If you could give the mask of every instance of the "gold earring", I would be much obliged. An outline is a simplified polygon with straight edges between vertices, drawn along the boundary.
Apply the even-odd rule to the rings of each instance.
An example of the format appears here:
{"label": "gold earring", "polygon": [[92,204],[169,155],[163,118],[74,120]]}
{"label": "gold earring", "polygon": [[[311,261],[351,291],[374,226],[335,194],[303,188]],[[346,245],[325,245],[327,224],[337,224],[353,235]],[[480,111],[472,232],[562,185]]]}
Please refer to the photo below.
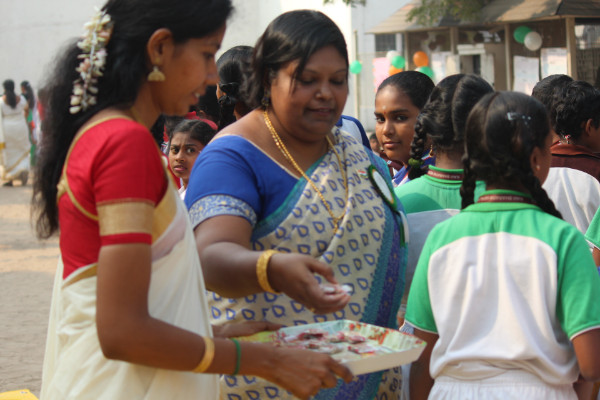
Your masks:
{"label": "gold earring", "polygon": [[540,165],[536,165],[535,169],[536,167],[536,171],[537,169],[539,172],[540,168]]}
{"label": "gold earring", "polygon": [[148,74],[147,81],[152,82],[161,82],[165,81],[166,77],[162,71],[161,71],[157,65],[154,65],[152,71]]}

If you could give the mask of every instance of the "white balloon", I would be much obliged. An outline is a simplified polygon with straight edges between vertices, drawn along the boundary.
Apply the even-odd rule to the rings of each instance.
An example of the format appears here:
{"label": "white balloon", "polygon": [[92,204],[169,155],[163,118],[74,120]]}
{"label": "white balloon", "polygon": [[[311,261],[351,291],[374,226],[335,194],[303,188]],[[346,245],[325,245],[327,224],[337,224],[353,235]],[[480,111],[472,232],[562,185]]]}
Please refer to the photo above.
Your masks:
{"label": "white balloon", "polygon": [[394,50],[391,50],[386,53],[386,57],[390,63],[391,63],[394,58],[394,57],[398,56],[402,56],[401,55],[398,51]]}
{"label": "white balloon", "polygon": [[542,45],[542,38],[540,34],[534,31],[530,31],[525,37],[524,40],[524,44],[526,48],[532,51],[536,51],[540,49]]}

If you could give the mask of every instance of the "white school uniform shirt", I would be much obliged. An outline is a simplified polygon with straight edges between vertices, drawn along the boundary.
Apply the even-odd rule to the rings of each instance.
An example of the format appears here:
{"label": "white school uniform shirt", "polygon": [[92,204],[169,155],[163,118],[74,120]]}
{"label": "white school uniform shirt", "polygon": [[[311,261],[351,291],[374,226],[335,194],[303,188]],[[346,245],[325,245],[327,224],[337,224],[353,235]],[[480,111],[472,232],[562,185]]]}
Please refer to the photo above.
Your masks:
{"label": "white school uniform shirt", "polygon": [[562,215],[563,219],[578,228],[581,233],[585,234],[591,221],[600,205],[600,155],[592,152],[587,147],[566,143],[556,143],[551,147],[552,155],[552,164],[548,176],[543,185],[544,189]]}

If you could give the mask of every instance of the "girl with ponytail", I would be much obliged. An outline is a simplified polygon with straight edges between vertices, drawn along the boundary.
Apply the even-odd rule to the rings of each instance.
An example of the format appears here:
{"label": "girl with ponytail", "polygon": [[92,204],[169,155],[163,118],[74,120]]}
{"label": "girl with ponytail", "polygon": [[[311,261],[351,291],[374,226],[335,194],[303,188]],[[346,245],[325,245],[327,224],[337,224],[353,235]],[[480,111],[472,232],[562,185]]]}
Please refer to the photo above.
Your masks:
{"label": "girl with ponytail", "polygon": [[[395,188],[395,193],[405,208],[410,230],[410,240],[405,278],[406,284],[398,319],[403,322],[410,287],[417,263],[424,243],[431,229],[437,224],[457,214],[461,207],[460,188],[463,176],[462,163],[462,156],[464,152],[464,131],[469,112],[479,99],[488,93],[493,92],[493,88],[483,79],[475,75],[457,74],[444,78],[433,89],[427,102],[422,109],[415,124],[415,135],[411,148],[411,160],[421,160],[425,153],[425,143],[429,143],[435,152],[434,165],[422,168],[411,168],[409,172],[410,181]],[[403,373],[403,391],[408,397],[410,365],[403,365],[402,369]],[[412,333],[412,327],[406,323],[401,329],[407,333]]]}
{"label": "girl with ponytail", "polygon": [[222,54],[217,61],[217,68],[219,77],[219,81],[216,91],[219,107],[219,118],[218,125],[220,130],[247,114],[252,109],[245,103],[243,94],[241,89],[246,79],[247,72],[252,54],[253,48],[249,46],[235,46]]}
{"label": "girl with ponytail", "polygon": [[427,235],[436,224],[457,214],[461,208],[460,188],[463,176],[462,163],[462,156],[464,152],[464,132],[467,118],[469,113],[478,100],[494,90],[483,78],[473,75],[456,74],[445,78],[435,86],[427,102],[422,108],[415,125],[415,136],[412,143],[411,152],[411,160],[421,160],[425,152],[425,143],[430,143],[435,154],[434,165],[424,168],[410,168],[409,175],[411,181],[395,188],[395,192],[406,211],[410,230],[410,240],[406,276],[405,292],[399,317],[403,318],[410,285],[419,256]]}
{"label": "girl with ponytail", "polygon": [[[600,379],[600,359],[594,356],[600,351],[600,281],[585,240],[577,229],[560,219],[560,214],[541,187],[550,167],[550,127],[547,112],[540,102],[521,93],[499,92],[487,94],[477,103],[468,117],[465,138],[463,204],[466,208],[459,214],[437,225],[426,240],[413,280],[407,306],[406,321],[415,327],[414,334],[428,343],[419,361],[413,363],[410,379],[411,399],[466,398],[532,398],[577,399],[573,385],[580,375],[590,381]],[[475,183],[483,179],[487,189],[474,204]]]}

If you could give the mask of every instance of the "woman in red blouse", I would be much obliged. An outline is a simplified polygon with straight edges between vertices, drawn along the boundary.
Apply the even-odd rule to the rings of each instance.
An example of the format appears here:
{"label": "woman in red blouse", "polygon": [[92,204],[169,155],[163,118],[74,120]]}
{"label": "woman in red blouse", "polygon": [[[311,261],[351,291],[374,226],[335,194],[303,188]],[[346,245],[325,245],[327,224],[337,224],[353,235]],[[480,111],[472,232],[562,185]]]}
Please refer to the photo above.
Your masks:
{"label": "woman in red blouse", "polygon": [[109,0],[86,28],[86,35],[66,48],[47,87],[49,95],[41,152],[35,175],[34,198],[38,235],[45,238],[60,231],[61,262],[57,273],[50,318],[41,398],[47,399],[151,399],[188,398],[217,399],[217,373],[236,373],[260,376],[279,383],[298,396],[305,398],[322,388],[336,386],[336,374],[350,380],[350,371],[326,355],[226,339],[274,327],[266,322],[212,330],[209,321],[202,272],[186,211],[160,159],[160,152],[148,130],[161,113],[183,116],[204,92],[206,85],[216,82],[215,54],[220,46],[231,7],[230,0]]}

